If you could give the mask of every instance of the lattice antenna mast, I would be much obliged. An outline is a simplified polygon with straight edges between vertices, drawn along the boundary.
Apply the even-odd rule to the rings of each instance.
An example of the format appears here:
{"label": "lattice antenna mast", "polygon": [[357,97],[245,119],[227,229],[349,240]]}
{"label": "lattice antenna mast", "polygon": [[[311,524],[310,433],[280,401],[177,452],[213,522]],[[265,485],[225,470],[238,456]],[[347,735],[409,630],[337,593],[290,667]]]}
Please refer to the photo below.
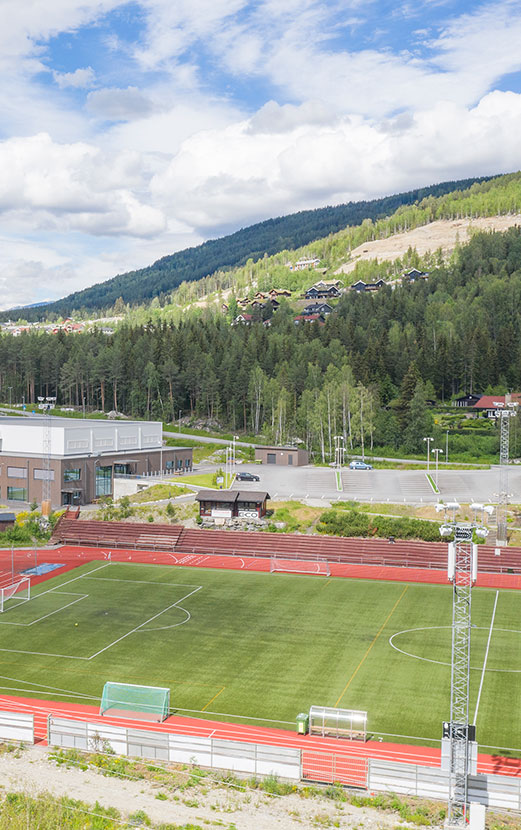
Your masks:
{"label": "lattice antenna mast", "polygon": [[[510,417],[516,415],[516,410],[511,408],[500,409],[498,408],[495,414],[500,420],[500,461],[499,484],[498,503],[496,515],[497,517],[497,545],[507,545],[507,517],[508,495],[508,478]],[[511,404],[512,408],[518,404]]]}
{"label": "lattice antenna mast", "polygon": [[[449,795],[446,827],[457,828],[466,826],[468,799],[468,778],[470,770],[469,720],[470,666],[471,616],[472,587],[477,577],[477,546],[472,541],[474,533],[484,539],[489,531],[476,523],[456,523],[455,516],[459,506],[456,502],[445,505],[438,505],[438,509],[452,512],[452,519],[440,527],[441,536],[454,535],[454,541],[449,543],[448,556],[448,577],[453,585],[452,646],[451,669],[451,696],[449,734],[450,742]],[[481,505],[474,505],[483,512],[486,508]]]}
{"label": "lattice antenna mast", "polygon": [[43,410],[45,414],[44,421],[45,419],[43,434],[43,455],[42,453],[43,465],[42,496],[42,502],[51,500],[51,453],[52,443],[51,445],[52,432],[51,428],[52,422],[51,410],[56,402],[56,397],[48,397],[38,397],[39,404],[39,408]]}

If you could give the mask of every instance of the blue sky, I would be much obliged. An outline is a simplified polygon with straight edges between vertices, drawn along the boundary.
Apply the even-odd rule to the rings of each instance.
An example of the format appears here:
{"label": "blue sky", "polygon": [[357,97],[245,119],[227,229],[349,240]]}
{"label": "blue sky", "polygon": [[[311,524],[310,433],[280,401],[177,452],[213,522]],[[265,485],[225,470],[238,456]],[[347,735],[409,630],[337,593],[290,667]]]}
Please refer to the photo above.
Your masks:
{"label": "blue sky", "polygon": [[267,217],[352,199],[375,197],[446,179],[511,171],[521,168],[521,7],[517,0],[478,3],[453,0],[421,0],[399,3],[382,0],[255,0],[140,0],[130,3],[119,0],[3,0],[0,10],[0,123],[1,301],[3,307],[55,297],[149,263],[160,256]]}

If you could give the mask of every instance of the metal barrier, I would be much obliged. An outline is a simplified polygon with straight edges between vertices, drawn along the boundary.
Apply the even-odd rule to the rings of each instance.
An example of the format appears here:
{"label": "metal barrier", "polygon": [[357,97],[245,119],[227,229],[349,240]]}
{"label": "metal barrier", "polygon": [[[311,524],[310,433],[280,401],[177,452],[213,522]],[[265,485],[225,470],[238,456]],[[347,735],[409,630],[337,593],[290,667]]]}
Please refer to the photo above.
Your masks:
{"label": "metal barrier", "polygon": [[30,714],[8,711],[0,711],[0,740],[5,741],[13,741],[22,742],[30,744],[34,744],[34,716]]}
{"label": "metal barrier", "polygon": [[301,755],[298,749],[251,743],[181,735],[149,730],[114,726],[101,723],[83,722],[50,716],[49,721],[49,745],[81,749],[87,751],[112,751],[117,754],[189,764],[194,763],[212,768],[223,769],[263,776],[271,774],[297,781],[301,779]]}

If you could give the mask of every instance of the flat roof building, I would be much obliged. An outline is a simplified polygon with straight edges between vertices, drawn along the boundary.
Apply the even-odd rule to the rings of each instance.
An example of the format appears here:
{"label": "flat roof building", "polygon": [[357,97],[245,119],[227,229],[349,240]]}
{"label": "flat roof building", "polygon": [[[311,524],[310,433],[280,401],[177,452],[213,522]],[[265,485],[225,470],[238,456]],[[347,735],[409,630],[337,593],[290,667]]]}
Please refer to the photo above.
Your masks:
{"label": "flat roof building", "polygon": [[39,416],[13,417],[0,417],[0,499],[6,501],[41,502],[43,482],[50,481],[50,498],[53,507],[71,504],[79,505],[89,503],[103,496],[113,496],[113,480],[116,475],[143,475],[191,471],[193,448],[175,447],[163,447],[162,422],[112,421]]}
{"label": "flat roof building", "polygon": [[309,464],[309,454],[307,450],[295,447],[281,446],[255,446],[255,460],[261,463],[288,466],[303,466]]}

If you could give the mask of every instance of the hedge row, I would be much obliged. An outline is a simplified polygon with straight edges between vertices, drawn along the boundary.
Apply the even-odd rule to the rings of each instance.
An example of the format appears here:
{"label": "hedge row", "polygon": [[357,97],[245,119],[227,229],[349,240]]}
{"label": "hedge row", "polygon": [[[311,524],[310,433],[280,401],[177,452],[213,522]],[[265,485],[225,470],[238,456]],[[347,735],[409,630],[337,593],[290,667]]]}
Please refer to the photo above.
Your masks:
{"label": "hedge row", "polygon": [[405,517],[401,518],[395,518],[384,516],[371,516],[354,510],[346,511],[328,510],[321,515],[317,528],[319,532],[331,535],[351,537],[378,537],[387,538],[392,536],[398,539],[417,539],[427,541],[440,541],[439,524],[433,522]]}

